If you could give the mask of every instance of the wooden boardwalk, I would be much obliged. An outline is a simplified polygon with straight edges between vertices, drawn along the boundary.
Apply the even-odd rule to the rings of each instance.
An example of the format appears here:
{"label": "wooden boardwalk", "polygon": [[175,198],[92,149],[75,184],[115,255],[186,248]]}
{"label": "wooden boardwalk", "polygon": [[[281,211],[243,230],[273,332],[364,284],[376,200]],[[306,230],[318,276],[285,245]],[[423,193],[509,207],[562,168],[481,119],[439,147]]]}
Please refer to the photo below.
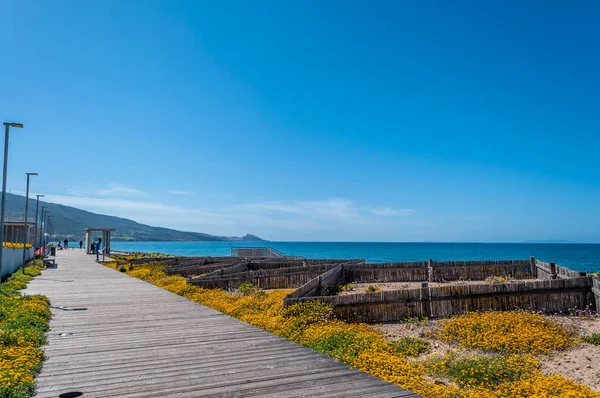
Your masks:
{"label": "wooden boardwalk", "polygon": [[346,397],[350,396],[375,397],[417,397],[413,393],[345,365],[309,349],[283,339],[159,288],[96,263],[94,258],[77,249],[57,252],[58,268],[46,270],[29,284],[26,294],[43,294],[50,298],[54,314],[45,351],[48,358],[37,380],[37,397],[58,397],[62,394],[80,392],[82,397],[206,397]]}

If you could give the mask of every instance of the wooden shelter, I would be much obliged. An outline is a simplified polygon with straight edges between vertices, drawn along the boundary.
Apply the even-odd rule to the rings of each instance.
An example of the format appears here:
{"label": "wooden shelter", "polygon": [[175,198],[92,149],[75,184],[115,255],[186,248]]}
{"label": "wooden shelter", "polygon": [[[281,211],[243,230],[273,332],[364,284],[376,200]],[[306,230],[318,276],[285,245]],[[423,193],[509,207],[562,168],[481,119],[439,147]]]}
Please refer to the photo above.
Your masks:
{"label": "wooden shelter", "polygon": [[91,241],[92,243],[91,236],[92,232],[102,232],[102,242],[105,248],[106,248],[105,252],[106,256],[110,254],[110,232],[117,230],[114,228],[85,228],[85,240],[86,254],[91,254]]}

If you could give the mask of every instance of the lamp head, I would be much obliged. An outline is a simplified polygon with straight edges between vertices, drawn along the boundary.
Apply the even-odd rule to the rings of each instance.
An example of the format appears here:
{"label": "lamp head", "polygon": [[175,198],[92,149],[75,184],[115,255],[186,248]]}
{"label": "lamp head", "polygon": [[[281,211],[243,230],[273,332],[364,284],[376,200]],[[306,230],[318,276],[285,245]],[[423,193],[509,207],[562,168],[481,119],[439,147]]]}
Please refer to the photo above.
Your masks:
{"label": "lamp head", "polygon": [[38,174],[39,173],[29,172],[27,173],[26,174],[26,175],[31,176],[37,176]]}
{"label": "lamp head", "polygon": [[9,126],[15,128],[23,128],[23,124],[19,123],[9,122],[6,122],[2,123],[6,126]]}

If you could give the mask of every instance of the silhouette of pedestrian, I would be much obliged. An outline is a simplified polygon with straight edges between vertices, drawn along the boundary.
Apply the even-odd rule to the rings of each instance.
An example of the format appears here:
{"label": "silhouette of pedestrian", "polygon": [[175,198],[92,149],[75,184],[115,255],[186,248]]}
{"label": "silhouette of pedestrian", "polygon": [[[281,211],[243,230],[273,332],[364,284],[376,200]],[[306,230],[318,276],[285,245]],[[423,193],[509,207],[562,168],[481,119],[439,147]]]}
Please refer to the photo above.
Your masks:
{"label": "silhouette of pedestrian", "polygon": [[101,247],[101,240],[99,237],[97,244],[96,242],[95,248],[96,260],[99,261],[99,254]]}

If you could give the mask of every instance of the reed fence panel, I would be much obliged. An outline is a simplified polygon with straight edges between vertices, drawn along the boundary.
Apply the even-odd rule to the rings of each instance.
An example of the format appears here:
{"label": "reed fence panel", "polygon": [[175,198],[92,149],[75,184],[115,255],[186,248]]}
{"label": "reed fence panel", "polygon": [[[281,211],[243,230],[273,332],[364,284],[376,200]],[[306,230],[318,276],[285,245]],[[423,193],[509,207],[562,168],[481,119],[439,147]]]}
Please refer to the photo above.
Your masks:
{"label": "reed fence panel", "polygon": [[336,313],[343,319],[364,322],[381,322],[396,321],[404,317],[444,317],[472,311],[504,310],[523,309],[550,313],[569,312],[574,309],[597,308],[597,299],[592,292],[592,283],[600,285],[600,281],[592,282],[592,277],[580,277],[569,279],[553,279],[538,281],[520,281],[508,283],[485,285],[458,285],[390,291],[333,296],[290,298],[286,301],[286,305],[309,300],[319,300],[333,305]]}

